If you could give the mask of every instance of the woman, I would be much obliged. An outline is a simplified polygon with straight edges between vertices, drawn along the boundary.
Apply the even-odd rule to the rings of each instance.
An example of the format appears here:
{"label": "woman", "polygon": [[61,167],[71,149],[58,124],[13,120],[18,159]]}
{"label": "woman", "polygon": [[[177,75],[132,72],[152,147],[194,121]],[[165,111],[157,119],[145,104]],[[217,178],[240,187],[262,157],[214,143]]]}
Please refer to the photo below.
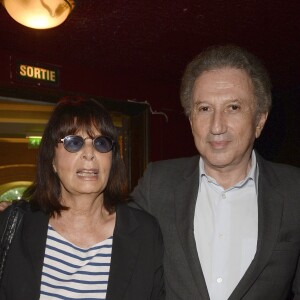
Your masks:
{"label": "woman", "polygon": [[[25,192],[24,196],[30,202],[10,248],[0,290],[0,300],[41,299],[126,299],[134,300],[155,299],[164,299],[164,289],[162,259],[163,249],[161,233],[156,221],[149,215],[144,212],[126,206],[126,175],[117,140],[117,132],[107,111],[96,100],[72,99],[68,98],[62,101],[57,105],[45,129],[39,151],[35,183]],[[0,229],[4,224],[10,209],[10,207],[0,214]]]}

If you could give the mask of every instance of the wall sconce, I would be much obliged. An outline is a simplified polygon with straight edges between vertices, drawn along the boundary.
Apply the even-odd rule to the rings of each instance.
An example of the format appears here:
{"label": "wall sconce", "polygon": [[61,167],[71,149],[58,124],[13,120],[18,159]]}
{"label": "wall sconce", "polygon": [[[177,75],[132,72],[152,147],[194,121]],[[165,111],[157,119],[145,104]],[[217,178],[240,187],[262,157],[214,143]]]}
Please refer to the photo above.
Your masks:
{"label": "wall sconce", "polygon": [[45,29],[55,27],[63,23],[71,12],[75,6],[75,0],[2,0],[3,5],[11,17],[16,21],[21,24],[31,28],[40,29]]}

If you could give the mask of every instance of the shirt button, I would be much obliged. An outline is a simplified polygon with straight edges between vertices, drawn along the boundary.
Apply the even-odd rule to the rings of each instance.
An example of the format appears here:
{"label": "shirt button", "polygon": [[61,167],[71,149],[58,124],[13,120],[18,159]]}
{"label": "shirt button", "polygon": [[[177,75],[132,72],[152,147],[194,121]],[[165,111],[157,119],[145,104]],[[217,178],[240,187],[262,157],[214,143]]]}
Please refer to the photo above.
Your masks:
{"label": "shirt button", "polygon": [[222,198],[225,199],[226,199],[226,194],[224,193],[222,193]]}
{"label": "shirt button", "polygon": [[219,233],[219,237],[220,239],[224,239],[224,234],[223,233]]}
{"label": "shirt button", "polygon": [[216,281],[218,282],[216,283],[222,283],[223,279],[220,277],[219,278],[218,277]]}

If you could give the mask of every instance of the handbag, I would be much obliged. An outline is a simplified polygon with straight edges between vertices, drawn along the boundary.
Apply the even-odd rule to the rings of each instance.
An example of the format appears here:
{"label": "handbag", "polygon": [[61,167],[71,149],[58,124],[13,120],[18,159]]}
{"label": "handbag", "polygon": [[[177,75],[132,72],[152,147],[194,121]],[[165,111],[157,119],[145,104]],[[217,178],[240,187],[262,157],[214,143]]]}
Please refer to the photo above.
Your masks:
{"label": "handbag", "polygon": [[11,206],[8,217],[5,224],[4,224],[0,240],[0,286],[2,280],[6,262],[6,259],[12,242],[19,225],[22,219],[24,214],[24,210],[22,207],[26,201],[24,200],[17,200],[19,201],[14,201]]}

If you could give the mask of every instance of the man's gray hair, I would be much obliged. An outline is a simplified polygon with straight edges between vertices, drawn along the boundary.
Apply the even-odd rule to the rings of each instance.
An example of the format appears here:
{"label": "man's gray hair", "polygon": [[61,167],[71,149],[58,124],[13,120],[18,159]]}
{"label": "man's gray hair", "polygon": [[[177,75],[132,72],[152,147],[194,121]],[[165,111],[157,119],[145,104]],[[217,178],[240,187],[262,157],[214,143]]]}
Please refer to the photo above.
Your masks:
{"label": "man's gray hair", "polygon": [[180,92],[181,105],[183,106],[186,115],[190,116],[192,108],[192,96],[194,84],[197,78],[204,72],[228,67],[238,69],[245,71],[251,80],[254,88],[254,95],[256,99],[256,109],[257,115],[268,112],[270,111],[272,103],[271,90],[271,81],[268,73],[262,62],[252,54],[246,50],[238,46],[232,45],[226,45],[222,46],[213,46],[206,49],[193,59],[186,67],[182,80]]}

